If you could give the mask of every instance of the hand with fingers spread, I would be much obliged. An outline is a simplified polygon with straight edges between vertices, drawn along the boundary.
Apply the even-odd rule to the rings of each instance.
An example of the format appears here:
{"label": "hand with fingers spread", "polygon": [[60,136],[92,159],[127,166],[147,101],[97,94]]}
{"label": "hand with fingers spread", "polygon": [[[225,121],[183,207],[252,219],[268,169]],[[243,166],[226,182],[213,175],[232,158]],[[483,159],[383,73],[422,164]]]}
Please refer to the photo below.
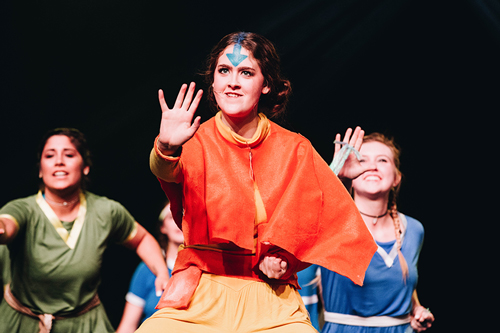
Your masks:
{"label": "hand with fingers spread", "polygon": [[193,122],[193,117],[201,99],[203,92],[200,88],[193,99],[195,88],[195,84],[192,82],[189,87],[185,84],[182,85],[179,92],[173,108],[169,108],[165,100],[163,91],[160,88],[158,96],[162,112],[162,117],[160,127],[160,132],[158,142],[158,147],[163,154],[167,155],[171,155],[194,135],[200,126],[200,116],[196,117]]}
{"label": "hand with fingers spread", "polygon": [[[358,177],[362,174],[367,171],[369,167],[363,166],[354,154],[355,153],[350,153],[343,167],[339,172],[338,177],[344,181],[349,181]],[[341,141],[346,143],[350,145],[359,151],[362,145],[363,139],[365,133],[358,125],[353,132],[351,128],[348,128],[345,133],[343,141],[341,139],[341,135],[338,133],[335,138],[336,141]],[[335,144],[335,148],[334,155],[338,153],[341,148],[341,144]]]}

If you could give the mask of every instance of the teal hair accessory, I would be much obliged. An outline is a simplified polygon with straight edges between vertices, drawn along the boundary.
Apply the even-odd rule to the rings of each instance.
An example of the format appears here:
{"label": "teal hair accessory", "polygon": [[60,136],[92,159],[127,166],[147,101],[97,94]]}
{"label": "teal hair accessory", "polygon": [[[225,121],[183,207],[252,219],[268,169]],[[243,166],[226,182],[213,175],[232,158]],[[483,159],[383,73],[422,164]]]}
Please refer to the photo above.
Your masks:
{"label": "teal hair accessory", "polygon": [[330,168],[337,176],[340,171],[344,165],[350,153],[353,152],[358,160],[362,159],[361,158],[361,154],[351,145],[346,142],[339,141],[335,140],[333,144],[338,144],[342,145],[342,147],[339,152],[335,154],[334,158],[330,165]]}

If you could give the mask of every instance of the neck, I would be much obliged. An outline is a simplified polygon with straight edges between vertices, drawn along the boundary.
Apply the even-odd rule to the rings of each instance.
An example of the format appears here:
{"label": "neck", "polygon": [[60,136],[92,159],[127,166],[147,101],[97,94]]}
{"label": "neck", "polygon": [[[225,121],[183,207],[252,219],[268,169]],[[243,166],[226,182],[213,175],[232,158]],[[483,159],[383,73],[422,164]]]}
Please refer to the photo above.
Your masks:
{"label": "neck", "polygon": [[71,210],[78,206],[79,202],[80,189],[79,188],[72,191],[68,189],[63,191],[57,191],[51,190],[46,188],[44,192],[45,199],[50,206],[59,210]]}
{"label": "neck", "polygon": [[259,119],[256,108],[251,114],[246,117],[231,117],[222,112],[222,116],[221,119],[223,123],[229,127],[232,131],[241,136],[247,139],[251,139],[255,133],[258,127]]}
{"label": "neck", "polygon": [[366,214],[377,216],[384,214],[387,210],[388,204],[388,198],[386,197],[382,198],[372,199],[361,196],[355,195],[354,197],[354,201],[359,210]]}
{"label": "neck", "polygon": [[388,213],[388,198],[378,198],[374,200],[362,196],[358,196],[354,195],[354,200],[357,207],[360,212],[363,219],[367,225],[367,226],[371,227],[370,225],[378,224],[379,225],[384,223],[390,217]]}

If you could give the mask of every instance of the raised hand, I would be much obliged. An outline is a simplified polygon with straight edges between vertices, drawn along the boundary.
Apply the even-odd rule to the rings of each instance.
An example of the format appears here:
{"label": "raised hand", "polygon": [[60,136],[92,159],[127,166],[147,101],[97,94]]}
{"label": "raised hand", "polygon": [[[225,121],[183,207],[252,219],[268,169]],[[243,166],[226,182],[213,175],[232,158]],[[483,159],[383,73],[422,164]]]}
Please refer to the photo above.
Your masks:
{"label": "raised hand", "polygon": [[[354,179],[358,177],[363,173],[369,169],[362,165],[353,153],[350,153],[343,167],[339,172],[338,177],[341,179],[350,180]],[[347,129],[342,142],[347,143],[352,146],[358,151],[359,151],[362,145],[363,139],[365,133],[359,126],[354,129],[354,134],[351,128]],[[335,144],[335,150],[334,154],[336,154],[340,151],[341,145],[339,144]],[[341,137],[339,133],[338,133],[335,138],[336,141],[341,141]]]}
{"label": "raised hand", "polygon": [[187,84],[183,84],[181,87],[174,105],[172,109],[169,108],[165,100],[163,91],[160,88],[158,95],[159,100],[162,111],[162,115],[160,127],[160,132],[158,142],[158,147],[163,154],[168,155],[172,155],[181,146],[190,139],[195,134],[199,127],[201,118],[198,115],[193,122],[193,117],[201,99],[203,92],[200,88],[193,99],[195,89],[195,85],[192,81],[188,88]]}

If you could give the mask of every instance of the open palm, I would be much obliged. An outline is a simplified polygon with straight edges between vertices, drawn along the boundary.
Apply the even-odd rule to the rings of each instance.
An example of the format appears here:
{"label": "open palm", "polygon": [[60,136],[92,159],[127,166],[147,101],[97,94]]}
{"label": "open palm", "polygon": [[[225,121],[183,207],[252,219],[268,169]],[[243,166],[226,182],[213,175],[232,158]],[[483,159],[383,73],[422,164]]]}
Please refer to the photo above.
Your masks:
{"label": "open palm", "polygon": [[170,155],[191,138],[196,132],[200,125],[200,117],[193,118],[202,96],[203,91],[199,90],[193,98],[195,88],[195,84],[191,83],[189,87],[185,84],[182,85],[174,105],[170,110],[165,100],[163,91],[160,88],[158,95],[159,100],[162,111],[162,117],[160,125],[160,132],[158,142],[158,148],[165,154]]}

